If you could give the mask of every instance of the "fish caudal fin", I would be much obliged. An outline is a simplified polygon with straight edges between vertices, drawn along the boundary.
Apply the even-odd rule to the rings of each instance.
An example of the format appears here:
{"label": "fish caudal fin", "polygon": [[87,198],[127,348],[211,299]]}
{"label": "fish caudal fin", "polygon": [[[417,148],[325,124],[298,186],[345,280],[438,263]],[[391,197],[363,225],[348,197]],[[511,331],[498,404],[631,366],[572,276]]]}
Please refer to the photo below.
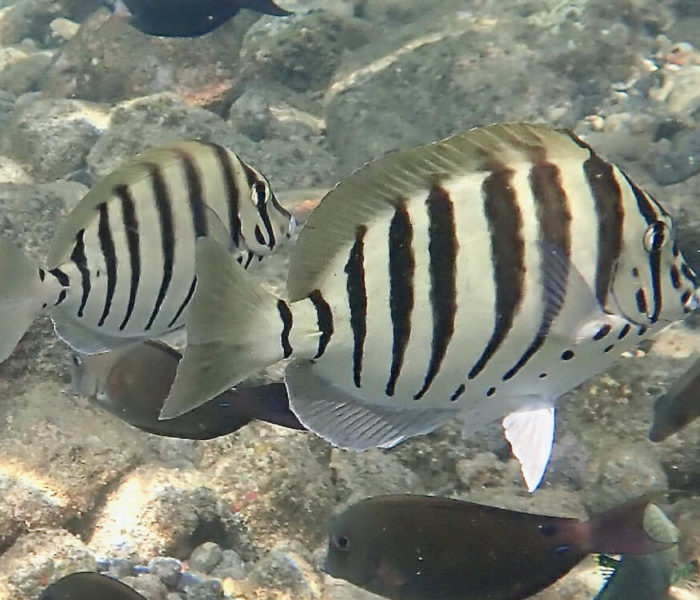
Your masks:
{"label": "fish caudal fin", "polygon": [[43,310],[45,301],[43,285],[39,275],[39,268],[17,248],[14,244],[7,240],[0,240],[0,363],[8,358],[17,344],[26,332],[34,320]]}
{"label": "fish caudal fin", "polygon": [[[650,494],[635,499],[593,517],[583,525],[584,533],[583,550],[589,553],[620,554],[645,554],[669,548],[678,542],[677,529],[673,526],[669,527],[667,518],[659,508],[650,501],[658,495]],[[664,520],[660,526],[662,516]]]}
{"label": "fish caudal fin", "polygon": [[164,403],[160,418],[167,419],[176,417],[201,405],[255,373],[285,357],[284,348],[277,342],[283,327],[277,298],[265,291],[253,281],[243,268],[234,261],[226,248],[211,238],[201,238],[197,240],[195,269],[197,280],[189,310],[187,329],[187,345],[170,393]]}
{"label": "fish caudal fin", "polygon": [[505,432],[505,436],[511,446],[512,452],[521,464],[521,471],[529,492],[533,492],[540,484],[550,458],[554,439],[555,427],[555,408],[550,404],[514,411],[503,418],[502,424]]}

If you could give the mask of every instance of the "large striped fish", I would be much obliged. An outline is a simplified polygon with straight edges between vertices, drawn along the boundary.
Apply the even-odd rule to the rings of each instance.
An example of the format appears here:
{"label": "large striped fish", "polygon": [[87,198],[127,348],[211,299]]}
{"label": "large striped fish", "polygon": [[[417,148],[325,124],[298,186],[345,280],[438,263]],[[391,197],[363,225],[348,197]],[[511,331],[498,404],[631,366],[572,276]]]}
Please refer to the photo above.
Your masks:
{"label": "large striped fish", "polygon": [[145,339],[158,338],[185,325],[188,305],[195,287],[195,238],[209,235],[221,242],[246,269],[256,257],[260,259],[288,240],[295,226],[293,217],[277,201],[266,178],[222,146],[198,141],[187,141],[147,150],[96,184],[59,227],[50,247],[46,268],[38,268],[11,243],[0,240],[0,361],[6,359],[38,313],[49,311],[58,335],[78,352],[93,354]]}
{"label": "large striped fish", "polygon": [[201,239],[197,248],[198,286],[193,300],[186,352],[161,418],[173,417],[208,399],[270,363],[289,357],[285,378],[292,409],[306,427],[341,448],[390,447],[408,437],[428,432],[458,413],[464,416],[465,435],[500,417],[529,489],[538,486],[550,456],[555,426],[555,399],[612,363],[618,355],[664,325],[681,318],[697,305],[697,280],[675,245],[672,220],[662,206],[572,133],[524,123],[489,126],[377,160],[349,176],[328,193],[310,217],[291,253],[287,300],[272,296],[257,287],[213,240]]}

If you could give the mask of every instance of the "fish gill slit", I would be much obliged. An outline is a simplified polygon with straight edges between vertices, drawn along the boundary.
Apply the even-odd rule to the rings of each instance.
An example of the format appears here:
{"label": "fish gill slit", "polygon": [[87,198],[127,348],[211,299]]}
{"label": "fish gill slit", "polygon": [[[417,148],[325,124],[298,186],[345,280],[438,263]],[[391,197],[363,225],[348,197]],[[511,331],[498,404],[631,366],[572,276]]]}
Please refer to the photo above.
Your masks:
{"label": "fish gill slit", "polygon": [[414,400],[419,400],[424,396],[439,373],[454,332],[454,326],[457,309],[456,262],[459,245],[457,239],[453,203],[448,190],[438,185],[433,185],[426,200],[429,222],[429,246],[430,298],[432,313],[433,329],[430,360],[422,387],[414,396]]}
{"label": "fish gill slit", "polygon": [[411,320],[414,303],[414,285],[415,263],[413,244],[413,227],[407,209],[405,199],[400,199],[396,205],[394,215],[390,223],[388,241],[388,263],[390,290],[390,311],[393,333],[392,356],[389,378],[385,390],[386,396],[393,396],[396,384],[402,368],[406,349],[410,338],[411,330]]}
{"label": "fish gill slit", "polygon": [[364,240],[367,230],[366,226],[359,226],[356,230],[354,242],[344,269],[347,276],[346,286],[350,316],[350,324],[353,336],[353,380],[356,387],[361,387],[363,357],[367,326],[367,296],[365,279],[364,256]]}
{"label": "fish gill slit", "polygon": [[522,236],[522,215],[516,194],[511,184],[514,172],[503,164],[492,165],[491,171],[482,184],[482,193],[485,213],[489,230],[493,273],[495,288],[495,319],[492,333],[481,355],[468,373],[468,379],[474,379],[486,366],[508,335],[523,299],[525,267],[524,256],[524,240]]}

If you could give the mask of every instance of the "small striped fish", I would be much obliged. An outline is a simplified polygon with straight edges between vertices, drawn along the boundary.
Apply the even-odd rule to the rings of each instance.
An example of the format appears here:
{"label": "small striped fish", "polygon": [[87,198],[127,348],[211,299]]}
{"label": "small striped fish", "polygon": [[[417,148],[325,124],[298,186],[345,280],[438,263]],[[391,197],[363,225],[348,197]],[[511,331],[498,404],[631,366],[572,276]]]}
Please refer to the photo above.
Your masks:
{"label": "small striped fish", "polygon": [[613,362],[618,354],[665,325],[679,319],[697,305],[697,279],[675,246],[672,220],[660,204],[573,134],[543,125],[509,124],[482,128],[377,160],[349,176],[328,193],[311,215],[292,251],[288,276],[288,302],[256,288],[212,239],[198,241],[196,271],[201,280],[194,297],[186,353],[161,417],[178,415],[272,362],[291,357],[285,377],[293,411],[307,428],[343,449],[387,448],[410,436],[428,432],[456,414],[464,415],[465,435],[500,417],[529,489],[538,486],[550,456],[554,433],[556,399]]}
{"label": "small striped fish", "polygon": [[90,355],[126,344],[162,336],[184,326],[194,287],[195,238],[208,235],[220,241],[246,269],[256,257],[260,260],[290,238],[296,223],[290,213],[278,203],[266,178],[225,148],[210,143],[187,141],[148,150],[97,183],[60,226],[50,247],[47,268],[38,268],[10,243],[0,241],[0,361],[8,357],[35,317],[48,309],[58,335],[74,349]]}

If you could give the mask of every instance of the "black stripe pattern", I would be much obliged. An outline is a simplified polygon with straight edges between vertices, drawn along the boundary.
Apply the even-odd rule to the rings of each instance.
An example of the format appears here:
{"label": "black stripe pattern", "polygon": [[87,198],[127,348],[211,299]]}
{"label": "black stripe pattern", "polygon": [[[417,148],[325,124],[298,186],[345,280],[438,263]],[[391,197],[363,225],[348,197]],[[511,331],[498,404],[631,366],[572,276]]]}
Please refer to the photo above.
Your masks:
{"label": "black stripe pattern", "polygon": [[172,279],[174,260],[175,246],[174,242],[175,238],[173,216],[169,192],[162,173],[157,165],[151,164],[149,168],[149,173],[152,184],[155,201],[160,224],[161,242],[163,258],[163,276],[154,307],[145,329],[146,331],[150,329],[158,315],[169,288]]}
{"label": "black stripe pattern", "polygon": [[194,277],[185,298],[169,323],[167,327],[170,328],[177,322],[181,315],[188,305],[192,297],[196,287],[196,282],[197,278]]}
{"label": "black stripe pattern", "polygon": [[566,295],[571,249],[571,214],[569,209],[567,196],[561,182],[561,175],[558,167],[542,158],[540,162],[532,166],[529,176],[529,181],[535,203],[536,215],[539,226],[539,244],[541,257],[540,266],[543,285],[543,313],[540,325],[534,339],[514,366],[504,374],[503,381],[508,380],[515,376],[544,344],[553,322],[560,311]]}
{"label": "black stripe pattern", "polygon": [[522,237],[522,218],[515,192],[511,185],[513,172],[504,165],[496,165],[492,167],[490,175],[485,179],[482,185],[483,202],[491,240],[491,250],[495,289],[495,320],[493,332],[481,355],[468,374],[468,379],[474,379],[485,367],[507,336],[523,298],[525,268],[524,257],[524,241]]}
{"label": "black stripe pattern", "polygon": [[106,269],[107,284],[105,302],[103,311],[98,322],[99,327],[103,326],[110,312],[117,283],[117,258],[109,218],[109,211],[107,203],[100,203],[97,208],[99,212],[98,227],[98,237]]}
{"label": "black stripe pattern", "polygon": [[231,162],[231,158],[228,153],[223,147],[211,143],[210,147],[214,150],[221,168],[223,178],[228,202],[228,210],[229,228],[230,234],[234,247],[240,248],[241,244],[241,233],[242,231],[239,210],[240,193],[235,178],[234,168]]}
{"label": "black stripe pattern", "polygon": [[317,325],[321,333],[319,340],[317,352],[313,359],[319,359],[324,353],[328,344],[332,337],[334,331],[333,316],[330,306],[321,294],[320,290],[316,289],[311,292],[308,297],[314,306],[317,314]]}
{"label": "black stripe pattern", "polygon": [[392,359],[389,379],[386,386],[385,393],[391,397],[394,393],[397,380],[400,374],[411,331],[411,316],[414,305],[414,282],[415,262],[412,244],[413,240],[413,227],[407,210],[405,201],[400,201],[397,205],[390,224],[388,241],[389,247],[388,263],[390,286],[390,306],[393,334]]}
{"label": "black stripe pattern", "polygon": [[293,318],[292,313],[287,303],[280,299],[277,303],[279,314],[283,325],[280,337],[280,341],[284,354],[284,358],[288,358],[292,354],[293,349],[290,343],[289,337],[293,324]]}
{"label": "black stripe pattern", "polygon": [[364,255],[364,238],[368,229],[364,226],[359,226],[356,231],[355,240],[349,254],[344,270],[347,276],[346,286],[350,313],[350,323],[353,335],[353,379],[356,387],[361,387],[363,353],[367,329],[367,296],[365,280]]}
{"label": "black stripe pattern", "polygon": [[91,281],[90,272],[87,263],[87,259],[85,253],[84,239],[85,230],[81,229],[76,235],[76,241],[71,254],[70,258],[77,268],[81,276],[82,295],[77,314],[79,318],[83,317],[85,307],[88,300],[91,288]]}
{"label": "black stripe pattern", "polygon": [[182,151],[178,151],[178,155],[181,160],[187,184],[189,205],[192,216],[195,238],[206,236],[208,232],[208,228],[206,208],[203,198],[203,190],[201,176],[196,164],[192,157],[186,152]]}
{"label": "black stripe pattern", "polygon": [[423,385],[414,396],[415,401],[421,399],[428,390],[439,371],[454,332],[454,322],[457,309],[456,262],[459,245],[457,239],[455,227],[453,204],[448,192],[438,185],[433,185],[426,201],[429,219],[430,296],[433,324],[433,335],[430,361]]}
{"label": "black stripe pattern", "polygon": [[130,286],[129,297],[126,311],[122,322],[118,328],[123,331],[127,326],[134,310],[141,275],[140,244],[139,225],[136,213],[135,204],[131,194],[127,186],[121,185],[115,188],[114,193],[120,200],[121,204],[123,225],[127,242],[127,247],[130,263]]}

